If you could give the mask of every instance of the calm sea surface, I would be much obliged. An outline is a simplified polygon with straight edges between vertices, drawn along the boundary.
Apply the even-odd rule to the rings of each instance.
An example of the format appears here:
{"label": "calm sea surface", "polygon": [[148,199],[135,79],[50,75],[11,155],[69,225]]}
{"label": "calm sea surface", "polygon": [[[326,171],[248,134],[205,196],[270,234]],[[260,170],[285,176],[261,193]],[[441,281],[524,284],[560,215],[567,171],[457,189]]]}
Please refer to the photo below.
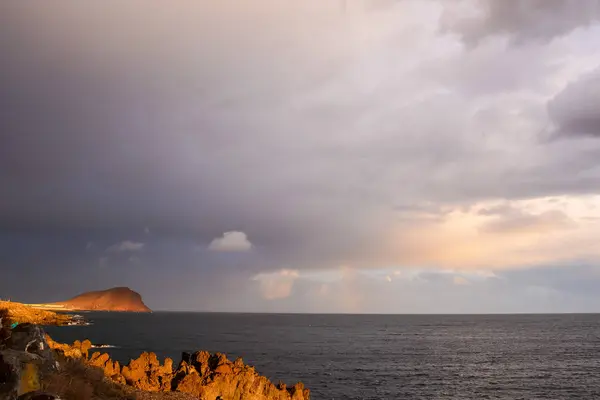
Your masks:
{"label": "calm sea surface", "polygon": [[88,337],[93,343],[117,346],[101,350],[109,352],[114,359],[124,362],[146,350],[155,352],[160,357],[171,357],[178,363],[182,351],[206,350],[224,352],[232,359],[239,357],[276,382],[282,380],[291,383],[302,380],[311,391],[314,399],[600,399],[600,315],[437,315],[319,315],[176,313],[157,312],[150,314],[85,313],[94,325],[82,327],[51,327],[46,330],[57,340],[68,342]]}

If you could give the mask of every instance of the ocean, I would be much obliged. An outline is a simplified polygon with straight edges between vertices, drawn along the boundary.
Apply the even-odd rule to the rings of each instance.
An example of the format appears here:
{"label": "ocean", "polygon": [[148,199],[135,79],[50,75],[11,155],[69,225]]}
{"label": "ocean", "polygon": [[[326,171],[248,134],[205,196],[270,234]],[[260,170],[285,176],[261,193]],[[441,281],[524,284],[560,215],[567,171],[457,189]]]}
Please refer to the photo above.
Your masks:
{"label": "ocean", "polygon": [[94,343],[115,346],[99,350],[108,352],[116,361],[125,362],[145,351],[155,352],[160,358],[171,357],[178,363],[182,351],[206,350],[226,353],[231,360],[239,357],[275,382],[281,380],[289,384],[301,381],[310,389],[313,399],[547,399],[600,399],[600,315],[592,314],[538,315],[329,315],[194,313],[156,312],[151,314],[107,313],[85,313],[85,317],[94,323],[89,326],[48,327],[47,331],[56,340],[66,342],[88,338]]}

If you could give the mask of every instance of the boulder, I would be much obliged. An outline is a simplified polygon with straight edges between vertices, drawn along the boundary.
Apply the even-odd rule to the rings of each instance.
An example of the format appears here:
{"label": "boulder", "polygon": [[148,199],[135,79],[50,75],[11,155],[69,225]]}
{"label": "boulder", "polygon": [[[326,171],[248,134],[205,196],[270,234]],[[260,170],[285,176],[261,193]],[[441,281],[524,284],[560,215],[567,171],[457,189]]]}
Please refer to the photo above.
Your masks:
{"label": "boulder", "polygon": [[52,352],[46,341],[44,332],[39,326],[27,323],[16,325],[16,327],[11,331],[9,338],[5,340],[5,348],[17,351],[21,351],[37,355],[48,360],[52,359]]}
{"label": "boulder", "polygon": [[40,389],[40,382],[44,376],[56,371],[57,367],[51,351],[46,342],[43,331],[36,325],[25,323],[17,326],[13,329],[2,327],[3,332],[0,353],[0,399],[15,399],[19,396]]}
{"label": "boulder", "polygon": [[50,359],[44,359],[38,355],[26,352],[9,349],[0,351],[0,399],[13,399],[20,395],[40,389],[40,383],[45,376],[56,371],[56,363]]}

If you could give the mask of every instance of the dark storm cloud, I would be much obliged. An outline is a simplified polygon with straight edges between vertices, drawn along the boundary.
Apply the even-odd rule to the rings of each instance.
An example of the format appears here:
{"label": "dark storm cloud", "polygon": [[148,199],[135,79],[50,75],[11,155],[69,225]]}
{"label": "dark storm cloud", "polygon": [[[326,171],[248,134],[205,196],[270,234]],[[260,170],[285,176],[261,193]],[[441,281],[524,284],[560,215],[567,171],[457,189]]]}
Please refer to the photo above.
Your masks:
{"label": "dark storm cloud", "polygon": [[[327,106],[293,110],[276,105],[299,87],[312,87],[314,77],[322,76],[336,60],[323,55],[307,66],[292,62],[298,53],[285,60],[285,45],[280,49],[279,58],[267,59],[276,32],[254,32],[258,42],[242,37],[216,44],[230,33],[214,25],[198,28],[196,19],[188,17],[182,21],[158,7],[147,12],[157,23],[133,27],[139,16],[136,8],[125,8],[97,14],[95,6],[58,6],[46,14],[36,13],[22,4],[6,3],[2,15],[3,42],[0,51],[7,62],[0,73],[2,92],[0,184],[11,189],[0,200],[0,224],[7,230],[109,230],[121,235],[114,240],[124,240],[132,232],[150,226],[155,234],[193,236],[201,243],[207,243],[231,229],[248,233],[258,246],[271,247],[275,264],[298,255],[298,262],[316,263],[345,251],[355,252],[374,231],[368,227],[370,200],[363,202],[369,188],[363,186],[363,162],[357,160],[356,147],[346,149],[342,142],[322,135],[327,131],[341,131],[349,121],[340,125],[340,116],[322,112]],[[337,106],[340,114],[359,106],[356,118],[368,108],[367,101]],[[212,7],[190,6],[193,17]],[[109,21],[111,28],[104,38],[97,35]],[[220,18],[237,17],[221,10]],[[253,54],[242,46],[248,45],[257,52]],[[368,151],[377,158],[377,148]],[[315,231],[328,240],[316,238]],[[216,35],[209,41],[204,35]]]}
{"label": "dark storm cloud", "polygon": [[[110,10],[95,6],[58,6],[49,13],[35,13],[23,5],[8,2],[4,7],[2,53],[8,61],[1,71],[2,97],[1,183],[11,189],[0,201],[0,221],[6,228],[40,228],[117,229],[126,237],[129,231],[151,226],[155,233],[194,235],[204,243],[234,229],[251,235],[256,242],[291,249],[321,233],[333,243],[314,243],[315,249],[353,248],[369,234],[352,234],[356,225],[371,233],[378,230],[371,208],[392,208],[399,198],[390,188],[423,172],[428,176],[403,187],[402,200],[418,202],[432,198],[462,202],[492,196],[527,196],[561,190],[560,178],[549,182],[540,169],[522,170],[512,177],[499,166],[474,167],[487,163],[488,155],[473,147],[479,140],[456,133],[465,128],[459,97],[449,95],[408,106],[402,115],[381,106],[401,99],[393,85],[370,98],[360,96],[329,77],[330,98],[317,89],[325,72],[348,73],[336,57],[317,54],[307,63],[303,47],[287,51],[269,35],[282,34],[283,39],[298,40],[293,32],[276,25],[282,30],[257,29],[253,41],[243,36],[230,37],[228,31],[214,23],[203,28],[196,26],[209,6],[188,7],[189,13],[182,18],[155,5],[147,10],[148,23],[138,25],[139,14],[134,6]],[[377,121],[363,128],[373,134],[372,140],[351,142],[357,122]],[[215,20],[251,20],[252,15],[214,10]],[[488,185],[490,175],[508,177]],[[422,110],[438,114],[435,120],[428,119]],[[110,32],[99,29],[110,22]],[[283,108],[282,101],[296,100]],[[251,28],[239,26],[241,33]],[[398,123],[404,128],[400,137]]]}
{"label": "dark storm cloud", "polygon": [[[473,2],[468,2],[459,18],[454,19],[449,16],[445,27],[454,30],[461,34],[466,42],[473,43],[491,35],[507,35],[519,42],[532,41],[548,41],[555,37],[567,34],[577,28],[590,26],[600,20],[600,1],[596,0],[532,0],[520,1],[481,0]],[[466,8],[473,5],[478,8],[475,12],[471,9],[469,14]]]}
{"label": "dark storm cloud", "polygon": [[556,134],[565,137],[600,137],[600,115],[598,111],[600,108],[600,69],[585,75],[567,85],[564,90],[557,94],[548,105],[549,113],[556,126]]}
{"label": "dark storm cloud", "polygon": [[[0,291],[26,292],[27,284],[14,271],[40,272],[46,266],[55,273],[48,287],[28,298],[41,301],[50,294],[130,285],[149,295],[149,303],[165,308],[258,309],[262,282],[252,278],[291,270],[285,280],[301,279],[303,271],[351,266],[369,268],[405,262],[439,249],[413,244],[410,236],[424,226],[435,232],[454,212],[470,213],[473,204],[492,199],[517,199],[594,193],[600,185],[600,176],[593,168],[600,154],[600,142],[539,143],[538,133],[547,123],[545,91],[563,65],[556,61],[566,50],[533,45],[507,51],[501,42],[466,50],[456,38],[438,34],[438,17],[446,3],[430,1],[383,1],[363,7],[357,3],[342,13],[337,3],[261,1],[259,5],[240,5],[236,2],[178,2],[177,6],[137,2],[69,3],[58,1],[45,10],[12,0],[0,4],[0,182],[0,231],[3,243],[0,268],[10,270],[0,282]],[[535,21],[537,10],[510,10],[499,4],[490,7],[491,31],[522,35],[515,24],[505,28],[504,13],[525,12],[516,21]],[[237,232],[251,243],[248,251],[210,251],[211,244],[229,232]],[[551,115],[557,126],[570,125],[580,115],[561,106]],[[548,25],[527,35],[562,32]]]}
{"label": "dark storm cloud", "polygon": [[[211,236],[244,223],[234,212],[240,207],[231,190],[235,187],[259,186],[261,177],[259,173],[251,180],[252,169],[239,164],[235,152],[252,152],[251,127],[243,127],[243,123],[220,122],[218,127],[210,120],[212,111],[203,104],[201,89],[195,99],[194,113],[190,117],[188,88],[194,81],[177,84],[159,82],[157,76],[142,77],[146,66],[152,67],[153,60],[124,54],[122,59],[108,53],[109,60],[99,59],[105,49],[99,48],[87,30],[79,43],[56,44],[69,32],[60,32],[58,20],[44,20],[39,31],[26,24],[27,8],[19,6],[16,13],[3,13],[3,29],[8,31],[1,52],[6,63],[0,73],[2,92],[2,140],[0,163],[2,185],[11,189],[0,199],[0,212],[4,226],[13,227],[52,225],[57,228],[138,228],[148,223],[159,229],[191,230],[208,240]],[[234,175],[242,169],[248,171],[248,182],[241,182]],[[125,35],[127,27],[117,27]],[[252,164],[251,159],[241,162]]]}
{"label": "dark storm cloud", "polygon": [[[382,105],[403,99],[392,84],[368,99],[339,84],[329,73],[348,74],[337,59],[317,53],[306,63],[304,48],[285,50],[269,36],[278,32],[284,40],[296,40],[295,34],[279,26],[280,31],[257,29],[253,40],[240,36],[230,37],[229,31],[216,25],[198,27],[208,6],[190,7],[183,18],[154,5],[146,10],[147,23],[140,24],[138,10],[134,6],[110,10],[97,6],[58,6],[49,13],[36,13],[21,4],[8,2],[4,6],[2,54],[7,61],[1,70],[2,102],[1,184],[11,190],[0,199],[0,222],[5,228],[110,229],[121,232],[125,241],[128,232],[150,226],[155,233],[193,235],[206,244],[226,231],[237,230],[251,235],[258,244],[271,245],[279,251],[294,250],[298,242],[310,243],[318,231],[332,243],[314,242],[315,250],[332,253],[355,246],[380,228],[371,211],[374,207],[391,209],[398,200],[413,202],[428,200],[463,202],[493,196],[529,196],[560,191],[573,183],[555,176],[550,180],[539,166],[522,167],[512,176],[480,149],[474,148],[481,139],[456,133],[466,128],[459,97],[447,95],[407,106],[403,114]],[[374,135],[370,140],[351,142],[356,124],[370,120],[377,121],[363,128]],[[215,20],[251,20],[251,16],[214,10]],[[410,179],[400,196],[389,189]],[[328,84],[329,97],[313,85]],[[427,118],[424,109],[438,116],[435,120]],[[291,98],[299,105],[279,105]],[[365,234],[352,233],[360,225]],[[428,179],[412,179],[423,173]],[[240,25],[240,33],[251,29]]]}

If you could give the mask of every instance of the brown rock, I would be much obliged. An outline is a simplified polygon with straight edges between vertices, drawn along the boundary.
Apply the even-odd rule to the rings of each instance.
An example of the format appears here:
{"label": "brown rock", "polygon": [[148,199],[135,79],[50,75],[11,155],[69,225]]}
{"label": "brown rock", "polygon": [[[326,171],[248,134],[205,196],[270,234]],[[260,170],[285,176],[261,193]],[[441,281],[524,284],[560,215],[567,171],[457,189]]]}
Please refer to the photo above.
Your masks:
{"label": "brown rock", "polygon": [[78,359],[81,358],[88,358],[89,349],[93,346],[89,340],[85,340],[81,342],[77,340],[71,345],[59,343],[52,340],[50,336],[46,334],[45,337],[49,347],[54,350],[57,351],[66,357]]}
{"label": "brown rock", "polygon": [[140,294],[126,287],[117,287],[105,290],[89,292],[84,293],[63,302],[59,302],[54,304],[62,305],[70,309],[77,310],[99,310],[112,311],[135,312],[152,312],[144,303]]}
{"label": "brown rock", "polygon": [[254,368],[243,364],[242,359],[238,359],[233,363],[227,359],[224,354],[218,353],[211,355],[205,352],[198,352],[190,357],[193,363],[192,367],[183,361],[180,365],[173,380],[173,390],[191,394],[202,400],[213,400],[217,398],[225,400],[307,400],[311,397],[309,391],[300,383],[289,389],[284,385],[275,386],[267,378],[257,374]]}
{"label": "brown rock", "polygon": [[103,353],[95,352],[92,356],[88,363],[90,365],[99,367],[104,368],[108,361],[110,361],[110,357],[108,353]]}
{"label": "brown rock", "polygon": [[[118,383],[126,384],[140,390],[151,392],[164,392],[175,391],[192,395],[201,400],[214,400],[218,398],[226,400],[309,400],[311,395],[301,382],[291,387],[281,383],[276,386],[265,377],[259,375],[253,367],[244,364],[241,357],[232,362],[222,353],[211,354],[205,351],[199,351],[192,354],[184,353],[176,371],[173,371],[173,361],[167,358],[162,366],[155,353],[146,352],[122,367],[118,363],[111,360],[108,354],[94,353],[87,359],[88,364],[102,369],[105,376]],[[77,342],[72,346],[59,344],[52,342],[53,348],[67,349],[78,348],[83,355],[89,348],[85,342]]]}
{"label": "brown rock", "polygon": [[120,374],[115,374],[111,376],[110,377],[111,380],[117,383],[124,385],[128,384],[127,383],[124,377],[119,373]]}
{"label": "brown rock", "polygon": [[209,362],[211,356],[209,352],[203,351],[199,351],[194,353],[191,357],[192,360],[191,365],[203,376],[206,372],[206,371],[210,369]]}
{"label": "brown rock", "polygon": [[186,375],[179,381],[174,389],[176,391],[191,394],[200,398],[204,392],[203,383],[202,379],[196,371],[195,371]]}
{"label": "brown rock", "polygon": [[99,352],[94,352],[88,361],[89,361],[90,365],[93,362],[103,354]]}
{"label": "brown rock", "polygon": [[89,354],[89,350],[92,346],[92,344],[89,339],[88,341],[86,338],[81,344],[81,349],[80,349],[85,358],[87,359]]}
{"label": "brown rock", "polygon": [[161,365],[155,354],[145,352],[137,359],[131,360],[130,363],[122,368],[122,375],[128,384],[141,390],[152,391],[167,391],[171,390],[171,381],[173,377],[172,364],[172,359],[165,359],[165,365]]}
{"label": "brown rock", "polygon": [[161,367],[159,363],[159,373],[163,375],[172,374],[173,372],[173,360],[170,358],[166,358],[162,367]]}

